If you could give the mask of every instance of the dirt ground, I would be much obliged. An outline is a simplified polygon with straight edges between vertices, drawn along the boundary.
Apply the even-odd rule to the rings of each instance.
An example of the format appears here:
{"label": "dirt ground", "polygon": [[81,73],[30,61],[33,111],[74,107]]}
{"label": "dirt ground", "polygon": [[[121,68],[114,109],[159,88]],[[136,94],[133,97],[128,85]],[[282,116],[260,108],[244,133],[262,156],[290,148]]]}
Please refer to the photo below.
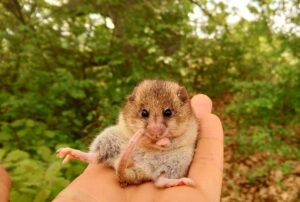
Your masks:
{"label": "dirt ground", "polygon": [[[251,155],[241,155],[236,152],[237,143],[233,141],[226,143],[224,149],[224,171],[221,202],[300,202],[300,160],[287,160],[268,152],[257,152]],[[225,137],[233,137],[239,135],[238,130],[233,120],[225,115],[224,110],[230,99],[231,98],[222,101],[214,100],[214,108],[213,112],[219,116],[223,123]],[[290,164],[290,170],[286,173],[274,166],[270,165],[266,167],[266,159],[270,159],[277,164],[286,163]]]}

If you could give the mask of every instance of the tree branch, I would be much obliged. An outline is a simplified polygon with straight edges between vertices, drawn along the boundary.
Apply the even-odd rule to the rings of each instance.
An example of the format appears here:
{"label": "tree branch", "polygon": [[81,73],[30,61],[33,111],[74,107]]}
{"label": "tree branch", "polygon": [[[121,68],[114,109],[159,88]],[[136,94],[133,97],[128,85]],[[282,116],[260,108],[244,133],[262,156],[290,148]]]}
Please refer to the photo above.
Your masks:
{"label": "tree branch", "polygon": [[22,24],[26,25],[26,21],[22,12],[21,6],[20,5],[18,1],[19,0],[10,0],[2,2],[3,6],[15,16]]}

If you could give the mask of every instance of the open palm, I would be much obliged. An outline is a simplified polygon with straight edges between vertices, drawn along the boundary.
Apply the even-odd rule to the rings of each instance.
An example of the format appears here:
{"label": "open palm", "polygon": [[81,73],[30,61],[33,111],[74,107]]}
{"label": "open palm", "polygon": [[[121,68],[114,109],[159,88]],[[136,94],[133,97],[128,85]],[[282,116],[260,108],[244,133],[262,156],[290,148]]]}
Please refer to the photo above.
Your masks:
{"label": "open palm", "polygon": [[223,132],[221,122],[217,116],[211,114],[212,106],[211,100],[206,95],[197,95],[192,98],[191,102],[193,110],[199,122],[200,129],[196,152],[191,166],[188,175],[196,184],[194,187],[185,186],[181,186],[164,189],[157,189],[152,182],[120,188],[115,172],[111,169],[100,164],[90,164],[82,174],[78,177],[64,190],[58,195],[54,202],[82,201],[89,202],[141,202],[154,202],[195,201],[219,201],[221,192],[223,164]]}

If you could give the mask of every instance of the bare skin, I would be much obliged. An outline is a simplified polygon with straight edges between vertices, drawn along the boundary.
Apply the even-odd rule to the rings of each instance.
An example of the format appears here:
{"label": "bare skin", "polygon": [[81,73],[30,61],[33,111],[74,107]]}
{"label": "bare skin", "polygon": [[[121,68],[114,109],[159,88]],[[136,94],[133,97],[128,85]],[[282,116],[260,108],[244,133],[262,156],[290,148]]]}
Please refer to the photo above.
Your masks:
{"label": "bare skin", "polygon": [[74,201],[81,202],[94,202],[98,201],[105,202],[115,201],[126,202],[135,202],[142,201],[147,202],[192,201],[202,201],[215,202],[220,201],[221,190],[223,170],[223,130],[219,118],[211,113],[212,105],[211,101],[206,95],[197,95],[192,98],[191,102],[193,110],[198,120],[201,121],[199,138],[195,155],[191,166],[188,175],[195,183],[195,187],[185,186],[180,186],[167,189],[157,189],[152,182],[129,186],[125,188],[121,188],[114,170],[101,164],[90,164],[82,174],[78,177],[64,190],[58,195],[54,202],[69,202]]}
{"label": "bare skin", "polygon": [[9,193],[11,186],[11,182],[10,178],[8,174],[2,166],[0,164],[0,180],[1,178],[0,183],[0,201],[3,202],[8,201],[9,197]]}

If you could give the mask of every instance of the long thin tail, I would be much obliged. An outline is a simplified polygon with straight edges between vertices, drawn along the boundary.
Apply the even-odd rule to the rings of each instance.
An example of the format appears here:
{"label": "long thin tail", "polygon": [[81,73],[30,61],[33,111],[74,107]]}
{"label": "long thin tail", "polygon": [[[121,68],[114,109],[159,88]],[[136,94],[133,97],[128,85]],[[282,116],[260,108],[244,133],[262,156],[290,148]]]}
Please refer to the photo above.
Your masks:
{"label": "long thin tail", "polygon": [[129,141],[129,142],[126,149],[122,152],[118,168],[117,169],[117,174],[119,178],[119,180],[124,181],[125,174],[125,170],[126,170],[128,164],[128,160],[132,152],[138,143],[141,138],[143,137],[144,133],[144,131],[138,131],[133,135]]}

